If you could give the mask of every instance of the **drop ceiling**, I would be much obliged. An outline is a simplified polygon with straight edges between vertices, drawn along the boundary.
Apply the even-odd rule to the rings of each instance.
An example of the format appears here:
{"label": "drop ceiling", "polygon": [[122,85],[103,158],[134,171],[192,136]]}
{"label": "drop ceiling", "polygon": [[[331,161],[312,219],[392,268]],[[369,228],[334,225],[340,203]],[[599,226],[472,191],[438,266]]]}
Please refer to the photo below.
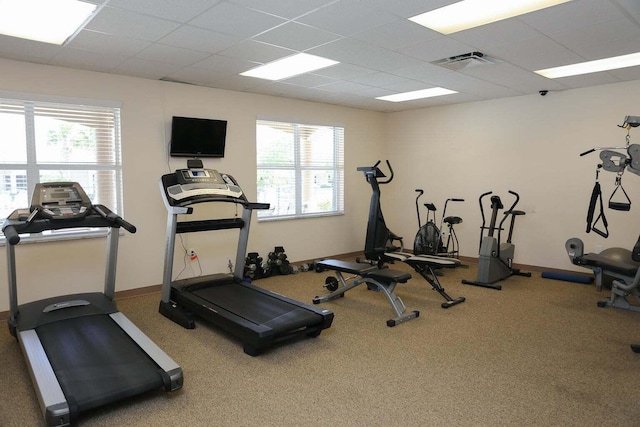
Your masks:
{"label": "drop ceiling", "polygon": [[[387,112],[532,94],[547,90],[550,96],[557,91],[640,79],[640,66],[551,80],[535,74],[535,70],[636,52],[640,51],[640,0],[574,0],[554,7],[445,36],[406,20],[412,16],[453,3],[458,0],[93,0],[100,10],[89,23],[62,47],[0,35],[0,58],[151,79],[173,81],[206,87],[285,97]],[[337,65],[275,82],[238,75],[244,71],[300,51],[339,61]],[[397,103],[374,99],[379,96],[443,86],[459,93],[447,96]],[[489,62],[473,61],[467,66],[454,69],[432,64],[438,60],[478,51],[496,60]]]}

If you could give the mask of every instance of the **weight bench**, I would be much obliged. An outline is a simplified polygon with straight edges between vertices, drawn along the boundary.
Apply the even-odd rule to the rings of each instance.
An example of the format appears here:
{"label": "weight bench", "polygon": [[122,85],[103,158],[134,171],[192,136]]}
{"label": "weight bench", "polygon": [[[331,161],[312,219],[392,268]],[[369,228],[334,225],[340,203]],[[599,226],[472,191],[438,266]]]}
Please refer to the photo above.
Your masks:
{"label": "weight bench", "polygon": [[[631,252],[618,247],[614,252],[611,248],[603,251],[599,254],[595,253],[584,254],[584,244],[579,238],[572,238],[566,241],[565,247],[572,263],[582,267],[591,269],[594,273],[598,290],[602,289],[603,275],[613,276],[610,298],[597,303],[598,307],[612,307],[640,312],[640,307],[629,302],[628,297],[633,296],[640,302],[640,237]],[[631,345],[632,350],[640,354],[640,345]]]}
{"label": "weight bench", "polygon": [[[314,304],[333,300],[343,296],[349,290],[361,284],[365,283],[369,289],[381,290],[386,296],[396,313],[397,317],[387,320],[387,326],[392,327],[412,319],[419,317],[419,311],[407,312],[402,300],[393,292],[398,283],[405,283],[411,278],[412,274],[387,268],[378,268],[372,265],[330,259],[321,261],[316,264],[317,271],[327,270],[334,271],[337,277],[328,277],[324,285],[331,293],[324,296],[316,296],[313,300]],[[342,273],[351,275],[354,277],[345,278]]]}
{"label": "weight bench", "polygon": [[460,262],[458,259],[438,256],[424,255],[426,254],[414,255],[410,253],[398,251],[383,253],[382,258],[384,261],[392,263],[396,261],[404,262],[409,265],[425,279],[446,301],[441,304],[441,308],[449,308],[465,301],[465,297],[453,298],[447,294],[445,290],[440,283],[434,270],[445,268],[454,268],[460,266]]}

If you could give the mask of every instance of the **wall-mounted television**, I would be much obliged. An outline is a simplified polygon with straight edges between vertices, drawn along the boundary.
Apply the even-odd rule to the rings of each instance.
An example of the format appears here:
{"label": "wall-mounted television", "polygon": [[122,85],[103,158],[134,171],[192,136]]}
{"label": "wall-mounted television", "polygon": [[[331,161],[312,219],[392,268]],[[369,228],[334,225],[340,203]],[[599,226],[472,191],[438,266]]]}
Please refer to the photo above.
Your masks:
{"label": "wall-mounted television", "polygon": [[227,121],[223,120],[208,119],[174,116],[172,120],[170,148],[170,155],[173,157],[224,157],[227,125]]}

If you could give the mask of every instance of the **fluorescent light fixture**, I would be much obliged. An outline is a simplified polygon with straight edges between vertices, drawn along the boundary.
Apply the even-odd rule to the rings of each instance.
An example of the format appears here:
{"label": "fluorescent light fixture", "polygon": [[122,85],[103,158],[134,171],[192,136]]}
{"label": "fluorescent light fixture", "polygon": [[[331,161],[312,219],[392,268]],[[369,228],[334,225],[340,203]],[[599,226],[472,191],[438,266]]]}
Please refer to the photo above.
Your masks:
{"label": "fluorescent light fixture", "polygon": [[409,18],[412,21],[443,34],[449,34],[531,12],[564,3],[571,0],[465,0]]}
{"label": "fluorescent light fixture", "polygon": [[435,87],[433,88],[420,90],[379,97],[374,98],[376,99],[394,102],[400,102],[418,99],[441,96],[451,94],[458,93],[458,92],[451,90],[439,87]]}
{"label": "fluorescent light fixture", "polygon": [[558,78],[585,74],[610,70],[636,66],[640,65],[640,52],[603,59],[590,61],[557,67],[533,71],[536,73],[548,78]]}
{"label": "fluorescent light fixture", "polygon": [[340,62],[313,55],[303,53],[299,53],[252,69],[239,74],[244,76],[260,78],[270,80],[279,80],[334,65]]}
{"label": "fluorescent light fixture", "polygon": [[0,33],[9,36],[62,45],[69,36],[73,35],[95,10],[97,5],[75,0],[0,0]]}

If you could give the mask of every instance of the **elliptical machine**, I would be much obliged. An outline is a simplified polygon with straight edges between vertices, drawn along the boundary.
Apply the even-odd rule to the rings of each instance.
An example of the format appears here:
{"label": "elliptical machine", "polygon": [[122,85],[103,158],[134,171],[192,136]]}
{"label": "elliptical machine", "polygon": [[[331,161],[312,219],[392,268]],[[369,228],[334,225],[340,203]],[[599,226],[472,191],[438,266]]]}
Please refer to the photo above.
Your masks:
{"label": "elliptical machine", "polygon": [[[489,225],[487,228],[482,199],[494,193],[490,192],[483,193],[479,198],[479,202],[482,220],[477,281],[462,280],[462,284],[474,285],[499,290],[503,287],[495,283],[514,275],[530,277],[532,273],[521,271],[513,267],[512,263],[516,246],[512,242],[512,237],[516,216],[526,215],[524,211],[514,210],[521,197],[515,191],[507,191],[514,196],[515,200],[509,209],[503,213],[503,217],[496,227],[499,210],[505,209],[499,196],[493,195],[490,199],[492,212]],[[501,242],[501,233],[504,223],[510,216],[511,220],[506,244]],[[493,236],[497,229],[497,238]],[[483,236],[486,229],[487,235]]]}

